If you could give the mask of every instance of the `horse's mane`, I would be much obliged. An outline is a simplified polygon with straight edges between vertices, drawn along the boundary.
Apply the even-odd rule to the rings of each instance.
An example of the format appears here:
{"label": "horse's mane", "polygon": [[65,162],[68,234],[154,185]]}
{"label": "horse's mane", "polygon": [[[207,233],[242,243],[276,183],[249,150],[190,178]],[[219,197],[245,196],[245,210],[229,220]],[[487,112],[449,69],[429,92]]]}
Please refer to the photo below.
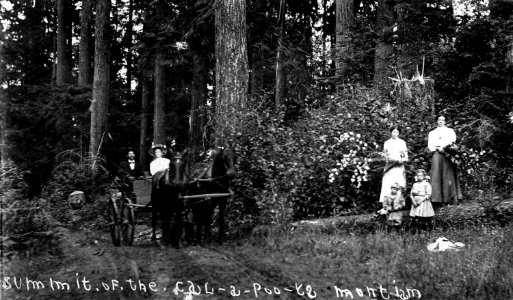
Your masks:
{"label": "horse's mane", "polygon": [[213,177],[212,170],[224,166],[224,159],[230,159],[230,156],[234,154],[229,150],[225,149],[221,151],[215,151],[208,159],[195,163],[193,167],[189,170],[189,178],[196,179],[204,179]]}

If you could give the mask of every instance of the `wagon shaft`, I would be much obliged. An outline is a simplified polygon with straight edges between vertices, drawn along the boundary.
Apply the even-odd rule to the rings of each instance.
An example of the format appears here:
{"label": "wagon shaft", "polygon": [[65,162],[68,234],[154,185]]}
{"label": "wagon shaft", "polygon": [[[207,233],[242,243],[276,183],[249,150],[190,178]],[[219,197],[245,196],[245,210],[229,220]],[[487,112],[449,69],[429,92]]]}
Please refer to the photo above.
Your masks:
{"label": "wagon shaft", "polygon": [[207,198],[211,198],[226,197],[234,195],[231,193],[214,193],[212,194],[203,194],[193,195],[181,196],[178,198],[185,199],[190,199]]}

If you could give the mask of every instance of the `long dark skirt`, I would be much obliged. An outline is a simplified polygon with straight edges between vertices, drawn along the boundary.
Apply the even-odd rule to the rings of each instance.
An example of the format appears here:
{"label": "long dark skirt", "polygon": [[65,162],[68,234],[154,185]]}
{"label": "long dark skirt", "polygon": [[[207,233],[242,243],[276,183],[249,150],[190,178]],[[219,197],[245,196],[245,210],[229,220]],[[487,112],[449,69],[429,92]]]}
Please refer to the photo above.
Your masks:
{"label": "long dark skirt", "polygon": [[432,157],[431,174],[431,179],[432,193],[431,202],[435,204],[445,204],[450,203],[462,198],[460,183],[457,172],[457,168],[455,164],[447,158],[441,152],[435,151]]}

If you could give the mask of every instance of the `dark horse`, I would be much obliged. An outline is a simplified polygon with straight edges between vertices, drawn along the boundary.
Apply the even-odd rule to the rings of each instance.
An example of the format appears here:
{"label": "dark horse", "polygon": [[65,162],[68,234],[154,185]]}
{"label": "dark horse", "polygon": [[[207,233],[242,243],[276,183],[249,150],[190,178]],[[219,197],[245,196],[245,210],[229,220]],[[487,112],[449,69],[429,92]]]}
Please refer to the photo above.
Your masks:
{"label": "dark horse", "polygon": [[[187,180],[186,173],[186,157],[187,149],[182,153],[171,153],[172,159],[170,160],[169,169],[160,171],[153,175],[152,180],[151,202],[152,204],[152,241],[156,244],[156,228],[158,220],[158,214],[162,214],[162,245],[170,244],[175,247],[179,247],[179,240],[181,235],[183,222],[182,218],[183,206],[183,199],[179,198],[179,195],[185,185]],[[171,227],[171,220],[175,220],[174,221]]]}
{"label": "dark horse", "polygon": [[[225,149],[220,146],[212,155],[212,164],[197,177],[199,178],[194,178],[188,183],[186,195],[191,196],[201,194],[225,194],[229,193],[233,194],[230,188],[231,181],[235,175],[234,161],[235,156],[232,148]],[[196,231],[195,242],[201,244],[203,235],[207,241],[210,235],[210,228],[215,208],[219,207],[218,223],[219,229],[218,242],[221,243],[224,235],[225,225],[224,218],[227,201],[231,196],[213,197],[206,198],[190,198],[185,201],[186,207],[191,209],[194,222],[196,226]],[[186,233],[186,238],[191,242],[192,237],[190,236],[191,232]]]}

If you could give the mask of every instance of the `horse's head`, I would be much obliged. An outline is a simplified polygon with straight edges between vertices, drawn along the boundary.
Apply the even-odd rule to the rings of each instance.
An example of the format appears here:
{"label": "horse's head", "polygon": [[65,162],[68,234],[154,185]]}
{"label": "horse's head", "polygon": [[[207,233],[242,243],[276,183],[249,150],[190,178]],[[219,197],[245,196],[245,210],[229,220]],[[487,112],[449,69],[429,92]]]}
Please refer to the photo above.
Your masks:
{"label": "horse's head", "polygon": [[179,186],[183,186],[186,182],[187,178],[186,169],[187,171],[187,162],[188,148],[182,152],[172,152],[169,167],[169,183],[173,185]]}
{"label": "horse's head", "polygon": [[212,177],[216,178],[226,176],[229,178],[233,178],[235,175],[235,155],[233,147],[218,147],[213,156],[212,171]]}

